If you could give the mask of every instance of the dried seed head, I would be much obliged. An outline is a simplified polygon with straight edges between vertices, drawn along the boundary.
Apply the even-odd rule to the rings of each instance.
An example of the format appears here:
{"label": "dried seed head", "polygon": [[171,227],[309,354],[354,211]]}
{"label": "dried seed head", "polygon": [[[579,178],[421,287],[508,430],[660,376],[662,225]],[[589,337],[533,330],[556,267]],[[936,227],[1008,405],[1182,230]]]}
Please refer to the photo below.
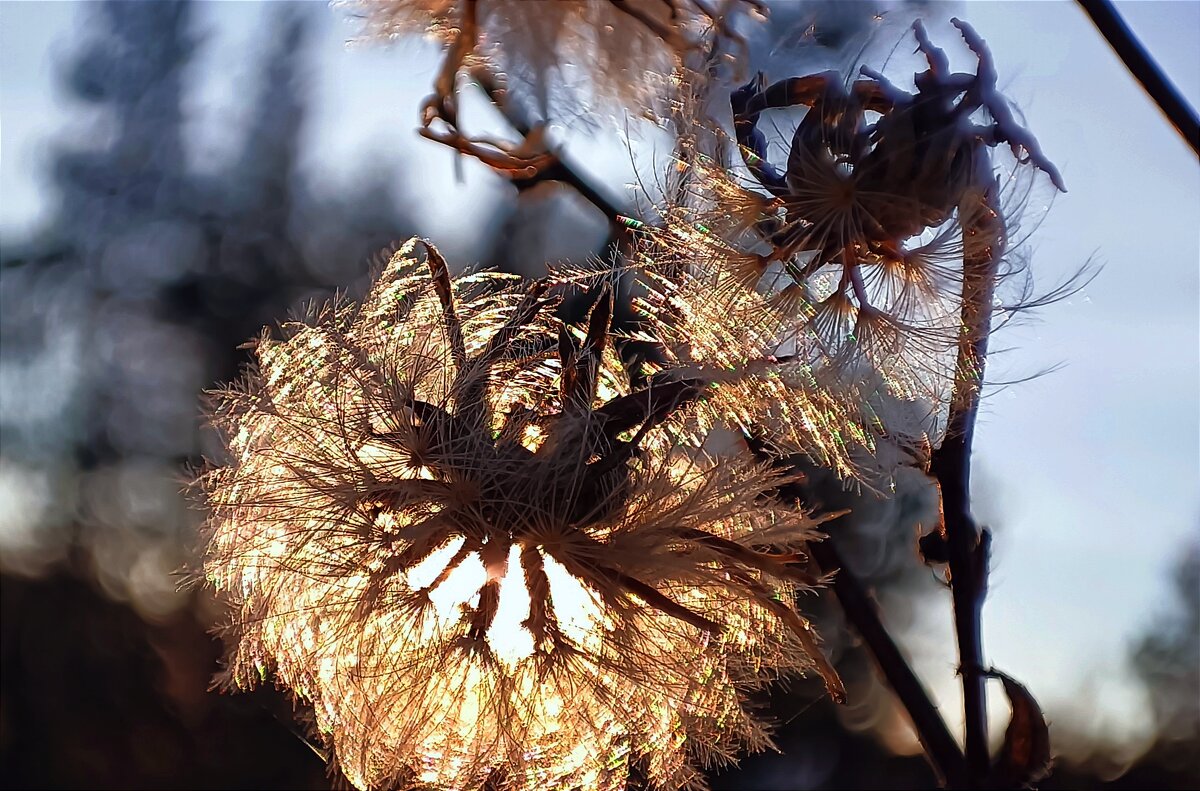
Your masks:
{"label": "dried seed head", "polygon": [[512,279],[490,274],[451,279],[436,249],[413,240],[398,251],[362,303],[331,306],[258,346],[259,369],[239,385],[216,394],[215,422],[226,436],[231,460],[202,479],[212,511],[204,563],[206,578],[233,606],[226,684],[242,689],[272,677],[313,705],[318,730],[350,782],[362,789],[396,786],[477,787],[490,780],[511,789],[623,788],[634,761],[657,788],[703,787],[699,768],[770,744],[763,726],[748,710],[745,695],[778,677],[817,668],[836,695],[841,688],[803,619],[785,604],[796,590],[813,583],[799,565],[813,523],[794,510],[758,501],[782,479],[744,456],[715,460],[679,444],[693,404],[714,389],[695,378],[665,379],[631,390],[607,341],[610,302],[600,298],[584,329],[563,328],[547,313],[546,282],[521,289]]}
{"label": "dried seed head", "polygon": [[[984,42],[965,23],[955,22],[979,60],[978,75],[950,74],[939,65],[943,56],[916,25],[915,36],[931,67],[915,77],[916,93],[908,94],[868,67],[849,85],[830,72],[783,80],[768,87],[759,77],[732,94],[734,137],[713,128],[694,101],[676,125],[680,133],[678,161],[658,228],[647,230],[641,263],[663,283],[674,312],[674,343],[705,360],[722,361],[741,340],[743,358],[786,360],[777,377],[814,387],[780,399],[789,406],[762,422],[821,461],[846,472],[826,443],[813,442],[813,415],[849,417],[856,427],[839,435],[869,451],[883,438],[918,459],[938,441],[951,403],[977,393],[982,367],[975,339],[962,329],[972,315],[991,313],[996,283],[1013,269],[1004,256],[1014,244],[1015,224],[1035,175],[1042,172],[1061,190],[1061,179],[1030,134],[1016,123],[1009,102],[995,90],[995,70]],[[806,106],[805,116],[785,142],[786,168],[775,168],[765,134],[767,109]],[[1020,155],[1001,176],[992,155],[1002,141]],[[795,408],[813,389],[821,394],[810,408]],[[986,117],[986,125],[970,121],[972,113]]]}
{"label": "dried seed head", "polygon": [[365,12],[367,36],[377,38],[419,33],[447,45],[452,57],[467,67],[481,65],[523,87],[545,115],[577,114],[579,108],[609,102],[639,112],[663,110],[678,88],[678,71],[685,56],[718,36],[744,45],[732,21],[740,16],[761,16],[765,6],[754,0],[738,0],[716,4],[694,0],[578,0],[548,3],[519,0],[480,0],[475,4],[452,0],[369,0],[353,4]]}

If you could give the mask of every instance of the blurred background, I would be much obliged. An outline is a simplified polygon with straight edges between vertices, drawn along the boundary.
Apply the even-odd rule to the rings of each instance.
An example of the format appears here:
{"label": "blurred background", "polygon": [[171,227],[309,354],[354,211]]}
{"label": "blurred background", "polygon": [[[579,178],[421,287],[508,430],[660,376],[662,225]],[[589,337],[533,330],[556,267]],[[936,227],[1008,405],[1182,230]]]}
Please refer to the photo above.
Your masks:
{"label": "blurred background", "polygon": [[[431,237],[457,267],[481,264],[536,275],[552,264],[604,253],[610,240],[606,217],[568,185],[547,182],[524,190],[416,135],[417,105],[430,91],[440,53],[420,39],[357,43],[354,11],[317,2],[164,2],[0,3],[0,781],[6,788],[325,788],[336,782],[293,721],[293,703],[271,690],[232,696],[207,691],[220,655],[218,605],[179,582],[203,514],[183,490],[191,469],[220,450],[200,419],[202,390],[233,378],[248,358],[241,344],[307,301],[363,286],[375,255],[415,233]],[[990,41],[1005,90],[1064,174],[1070,193],[1030,205],[1031,270],[1047,292],[1093,261],[1104,269],[1083,291],[1000,334],[976,444],[975,511],[997,534],[983,645],[990,660],[1028,686],[1046,711],[1059,761],[1046,787],[1200,787],[1200,347],[1199,174],[1195,159],[1073,3],[774,2],[771,26],[751,39],[754,64],[774,79],[868,62],[901,79],[919,69],[906,28],[919,15],[961,71],[975,68],[948,18],[965,17]],[[807,600],[850,687],[851,704],[834,708],[816,685],[796,684],[772,697],[781,753],[751,757],[712,779],[715,788],[923,788],[933,782],[906,721],[830,601]],[[836,536],[954,729],[961,727],[948,594],[915,555],[916,528],[934,505],[923,480],[901,480],[891,501],[854,497],[830,481],[821,505],[856,509]],[[671,142],[634,119],[551,118],[551,132],[579,173],[612,204],[637,217]],[[1135,31],[1194,106],[1200,99],[1200,3],[1118,3]],[[481,130],[511,135],[504,119],[478,95],[464,108]],[[999,693],[991,702],[995,738],[1002,736],[1008,707]]]}

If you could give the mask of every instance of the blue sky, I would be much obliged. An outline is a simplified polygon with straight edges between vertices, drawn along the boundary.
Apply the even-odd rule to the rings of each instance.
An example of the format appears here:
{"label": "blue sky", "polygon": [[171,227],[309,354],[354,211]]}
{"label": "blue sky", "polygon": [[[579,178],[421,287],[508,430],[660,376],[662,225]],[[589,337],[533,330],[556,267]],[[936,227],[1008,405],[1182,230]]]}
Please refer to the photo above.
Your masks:
{"label": "blue sky", "polygon": [[[995,359],[991,372],[1001,379],[1019,379],[1063,363],[1059,371],[992,393],[985,403],[976,442],[976,494],[978,515],[996,531],[992,589],[985,612],[985,652],[993,663],[1029,685],[1055,720],[1128,739],[1147,721],[1144,703],[1125,663],[1128,644],[1160,612],[1170,587],[1170,569],[1186,539],[1196,540],[1200,522],[1200,170],[1194,157],[1072,2],[970,2],[952,7],[987,39],[996,57],[1003,88],[1022,110],[1048,156],[1060,166],[1070,192],[1056,197],[1033,240],[1033,268],[1038,282],[1052,287],[1094,259],[1104,270],[1082,293],[1042,311],[1038,322],[1003,331],[996,344],[1013,350]],[[344,46],[352,30],[328,11],[329,21],[317,33],[316,114],[309,127],[308,168],[329,185],[347,185],[379,159],[399,163],[407,177],[440,187],[423,194],[417,210],[422,229],[461,261],[477,254],[460,223],[473,207],[488,207],[503,194],[491,176],[468,163],[457,176],[451,155],[415,135],[416,108],[435,75],[433,51],[417,43],[381,48]],[[53,62],[68,49],[79,3],[0,3],[0,239],[15,239],[48,208],[39,173],[49,158],[44,139],[76,123],[80,109],[65,104],[54,85]],[[220,129],[241,117],[239,82],[255,68],[264,9],[253,2],[203,4],[199,23],[209,31],[202,63],[204,85],[191,99],[193,156],[201,164],[231,153]],[[1193,105],[1200,103],[1200,2],[1125,2],[1117,6]],[[918,615],[926,634],[912,646],[919,668],[948,712],[957,709],[948,600]],[[953,29],[931,17],[930,31],[964,69],[972,66]],[[997,698],[993,714],[1002,719],[1007,707]]]}

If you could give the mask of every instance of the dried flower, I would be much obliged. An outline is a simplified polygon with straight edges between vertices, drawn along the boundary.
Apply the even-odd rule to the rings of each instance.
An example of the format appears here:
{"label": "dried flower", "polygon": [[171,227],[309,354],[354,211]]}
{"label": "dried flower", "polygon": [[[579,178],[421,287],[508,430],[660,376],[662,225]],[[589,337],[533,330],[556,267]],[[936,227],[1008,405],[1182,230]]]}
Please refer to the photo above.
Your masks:
{"label": "dried flower", "polygon": [[[1035,167],[1061,190],[1061,178],[1030,133],[1017,124],[1008,101],[996,91],[996,71],[984,41],[964,22],[952,20],[979,61],[977,75],[949,74],[945,54],[930,42],[919,22],[913,30],[930,68],[915,76],[916,94],[908,94],[868,67],[849,85],[834,73],[812,74],[765,86],[760,76],[731,96],[735,140],[729,142],[698,113],[680,126],[679,183],[663,213],[663,228],[651,233],[642,263],[668,281],[684,325],[676,326],[678,342],[696,346],[696,338],[715,338],[706,355],[728,354],[728,334],[748,338],[747,355],[784,361],[777,375],[811,381],[857,419],[868,448],[873,437],[887,437],[921,457],[936,441],[950,403],[979,388],[965,311],[989,310],[1013,231],[1008,197],[1023,198]],[[795,105],[809,107],[790,140],[786,169],[774,168],[759,121],[764,110]],[[1006,179],[997,179],[991,150],[1006,142],[1019,158]],[[755,183],[745,187],[725,162],[734,146]],[[807,433],[784,420],[783,434],[802,438]],[[983,113],[990,123],[976,125],[969,118]],[[795,419],[807,420],[811,410],[793,411]]]}
{"label": "dried flower", "polygon": [[[667,207],[665,225],[644,232],[637,260],[643,267],[646,289],[637,301],[643,314],[673,317],[659,331],[671,365],[728,371],[728,385],[699,410],[749,430],[766,430],[790,452],[798,450],[847,480],[869,481],[920,445],[931,428],[930,404],[934,410],[948,398],[947,371],[952,371],[956,319],[950,310],[946,333],[912,322],[906,335],[856,332],[853,302],[844,300],[838,313],[826,304],[824,314],[812,308],[812,303],[780,296],[787,274],[777,265],[763,275],[757,269],[762,256],[729,239],[747,242],[715,213],[698,212],[692,203]],[[726,172],[701,166],[706,176],[693,180],[692,195],[733,185]],[[829,287],[830,272],[819,272],[804,281],[808,293]],[[901,456],[880,452],[879,440],[886,438],[899,447]]]}
{"label": "dried flower", "polygon": [[631,390],[607,340],[611,301],[602,297],[581,331],[561,326],[548,314],[547,282],[519,289],[511,278],[485,274],[451,279],[439,254],[425,243],[427,272],[412,240],[398,251],[361,304],[337,303],[258,345],[259,370],[217,396],[216,419],[233,459],[202,478],[212,510],[204,566],[207,579],[232,605],[227,684],[242,689],[269,677],[313,704],[318,731],[348,779],[359,788],[428,786],[465,789],[491,782],[511,789],[623,788],[635,763],[656,788],[704,787],[699,769],[769,745],[765,727],[748,709],[746,696],[774,679],[816,668],[836,695],[841,687],[803,618],[787,605],[791,596],[815,582],[799,566],[813,523],[802,514],[758,497],[784,480],[743,455],[714,459],[684,444],[691,406],[715,388],[697,378],[655,376],[646,387]]}
{"label": "dried flower", "polygon": [[554,160],[544,147],[544,125],[536,127],[520,147],[499,140],[465,136],[460,132],[456,80],[463,69],[470,69],[490,84],[506,83],[536,101],[543,124],[564,116],[586,120],[594,118],[596,105],[616,105],[637,114],[654,116],[668,106],[679,88],[687,52],[705,50],[720,38],[745,46],[732,21],[743,15],[763,16],[764,5],[756,0],[574,0],[570,2],[529,2],[525,0],[365,0],[355,5],[365,11],[367,37],[382,38],[421,33],[446,45],[447,55],[422,112],[422,135],[465,152],[502,171],[529,176]]}

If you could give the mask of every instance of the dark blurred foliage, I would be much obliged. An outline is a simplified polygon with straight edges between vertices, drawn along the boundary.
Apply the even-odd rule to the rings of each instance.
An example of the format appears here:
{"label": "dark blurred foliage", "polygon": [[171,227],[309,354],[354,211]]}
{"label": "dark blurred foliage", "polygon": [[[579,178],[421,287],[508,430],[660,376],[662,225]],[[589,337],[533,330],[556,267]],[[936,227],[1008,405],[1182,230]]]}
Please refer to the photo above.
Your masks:
{"label": "dark blurred foliage", "polygon": [[1200,786],[1200,541],[1185,547],[1174,575],[1175,596],[1174,611],[1164,614],[1147,632],[1134,651],[1133,662],[1149,693],[1159,736],[1148,756],[1174,778]]}
{"label": "dark blurred foliage", "polygon": [[202,390],[234,377],[249,358],[242,344],[310,300],[365,281],[371,255],[413,233],[406,212],[388,190],[396,175],[376,169],[378,181],[353,194],[319,197],[297,168],[310,93],[304,78],[313,16],[330,13],[322,4],[283,3],[268,10],[272,34],[258,57],[258,78],[246,91],[251,114],[240,135],[240,150],[224,170],[198,172],[187,164],[184,97],[200,46],[191,2],[108,2],[83,8],[82,41],[61,73],[64,87],[90,120],[79,146],[57,151],[51,179],[58,205],[52,221],[25,240],[5,240],[0,250],[0,362],[3,408],[0,418],[0,465],[6,497],[3,597],[3,683],[0,689],[0,752],[4,787],[188,788],[201,787],[319,788],[328,786],[323,764],[292,731],[291,704],[269,691],[244,697],[208,693],[221,645],[206,632],[220,617],[176,575],[189,559],[200,515],[183,492],[190,469],[218,450],[199,419]]}
{"label": "dark blurred foliage", "polygon": [[[1175,740],[1195,746],[1200,738],[1200,708],[1196,705],[1200,698],[1200,542],[1185,548],[1174,574],[1175,612],[1164,613],[1138,644],[1134,653],[1134,664],[1150,692],[1153,712],[1163,731]],[[1200,750],[1192,749],[1192,761],[1200,761]]]}
{"label": "dark blurred foliage", "polygon": [[1200,543],[1192,542],[1183,547],[1173,578],[1174,598],[1168,610],[1158,614],[1132,649],[1131,662],[1148,695],[1154,719],[1155,739],[1132,766],[1113,760],[1100,745],[1095,746],[1090,757],[1082,764],[1060,761],[1054,774],[1042,787],[1056,789],[1101,787],[1115,789],[1200,789]]}
{"label": "dark blurred foliage", "polygon": [[244,788],[317,789],[330,787],[323,763],[287,726],[291,707],[271,691],[235,696],[207,691],[221,649],[206,632],[201,613],[185,610],[160,624],[149,624],[130,608],[101,596],[87,583],[67,574],[58,574],[36,581],[5,575],[0,582],[3,674],[0,701],[0,785],[6,788],[77,788],[147,789]]}
{"label": "dark blurred foliage", "polygon": [[[51,223],[29,239],[0,245],[0,477],[10,509],[0,591],[0,780],[5,788],[323,788],[336,784],[294,720],[293,704],[272,689],[234,696],[208,691],[222,648],[210,629],[221,620],[219,607],[200,591],[178,586],[200,516],[181,491],[188,469],[219,450],[202,428],[198,398],[203,388],[233,378],[249,357],[238,346],[306,301],[363,284],[373,255],[414,232],[403,203],[391,191],[401,174],[378,170],[355,193],[322,198],[298,169],[309,92],[304,79],[311,16],[329,13],[323,4],[275,3],[239,151],[227,169],[199,174],[186,164],[184,97],[200,45],[188,2],[108,2],[87,8],[86,36],[62,76],[70,95],[98,111],[87,148],[59,150],[52,178],[60,205]],[[817,684],[798,683],[763,702],[779,723],[779,753],[754,756],[712,779],[718,789],[929,788],[934,778],[920,755],[895,756],[890,748],[907,743],[905,718],[829,598],[805,600],[850,689],[851,706],[833,707]],[[900,636],[917,627],[921,609],[949,610],[933,571],[918,562],[918,527],[932,523],[935,499],[921,474],[900,477],[888,498],[847,491],[839,480],[810,469],[811,508],[854,511],[829,529],[853,569],[876,592],[889,627]],[[1164,735],[1143,761],[1110,787],[1186,787],[1198,778],[1196,693],[1198,552],[1179,575],[1184,617],[1157,625],[1136,653]],[[602,215],[564,184],[550,183],[514,191],[483,262],[509,270],[614,249]],[[778,75],[842,66],[878,34],[876,5],[827,3],[779,3],[770,38],[751,42],[756,64]],[[1045,787],[1103,787],[1094,767],[1061,766]]]}
{"label": "dark blurred foliage", "polygon": [[180,566],[197,518],[180,495],[184,466],[211,452],[198,420],[200,391],[233,376],[249,357],[237,347],[305,302],[365,280],[370,255],[411,234],[411,225],[386,189],[374,184],[353,195],[319,199],[296,168],[306,113],[306,30],[313,14],[329,13],[312,4],[280,4],[269,11],[273,34],[260,58],[258,82],[247,90],[252,114],[241,135],[241,151],[223,171],[199,174],[188,167],[183,137],[183,93],[198,46],[188,3],[111,2],[87,7],[85,41],[62,76],[71,95],[95,108],[97,120],[88,130],[89,148],[58,151],[52,178],[59,205],[55,219],[30,241],[3,244],[0,327],[3,332],[4,408],[0,431],[8,480],[25,482],[27,542],[7,562],[30,568],[47,565],[73,545],[85,548],[104,591],[154,617],[177,607],[165,574]]}

